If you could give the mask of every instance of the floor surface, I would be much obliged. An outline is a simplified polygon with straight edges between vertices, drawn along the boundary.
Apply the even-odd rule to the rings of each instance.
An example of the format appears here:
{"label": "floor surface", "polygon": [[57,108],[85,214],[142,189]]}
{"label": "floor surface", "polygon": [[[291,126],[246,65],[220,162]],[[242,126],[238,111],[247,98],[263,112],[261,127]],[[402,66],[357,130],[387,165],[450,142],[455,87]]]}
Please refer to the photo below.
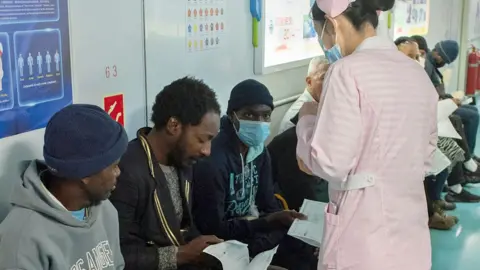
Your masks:
{"label": "floor surface", "polygon": [[[456,210],[447,213],[451,215],[455,215],[460,219],[459,223],[450,231],[441,231],[431,230],[432,252],[432,270],[480,270],[480,203],[468,204],[465,203],[461,204],[459,203]],[[475,186],[467,186],[466,188],[472,193],[480,195],[480,185],[478,184]],[[480,142],[480,132],[478,132],[477,139],[476,155],[480,157],[480,148],[478,145]]]}
{"label": "floor surface", "polygon": [[[432,252],[432,270],[480,270],[480,203],[467,204],[458,202],[456,210],[447,212],[448,214],[457,216],[460,221],[451,231],[443,231],[431,230]],[[468,187],[465,187],[474,194],[480,194],[480,185]]]}

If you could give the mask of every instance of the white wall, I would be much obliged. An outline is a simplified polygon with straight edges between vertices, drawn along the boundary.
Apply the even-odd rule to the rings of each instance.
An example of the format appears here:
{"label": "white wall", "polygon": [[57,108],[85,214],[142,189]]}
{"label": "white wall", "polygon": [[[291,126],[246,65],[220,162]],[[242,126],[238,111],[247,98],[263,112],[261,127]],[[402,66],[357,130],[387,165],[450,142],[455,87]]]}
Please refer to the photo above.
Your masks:
{"label": "white wall", "polygon": [[158,92],[166,85],[172,81],[186,75],[193,75],[202,79],[215,90],[222,106],[222,112],[226,111],[230,91],[236,84],[245,79],[251,78],[259,80],[268,87],[275,100],[281,99],[300,93],[304,90],[307,66],[267,75],[257,76],[253,74],[254,58],[254,50],[252,44],[252,35],[251,18],[248,1],[226,1],[226,16],[225,20],[226,30],[222,35],[221,46],[214,50],[191,53],[186,52],[186,31],[187,25],[185,17],[186,1],[178,1],[174,3],[167,0],[145,0],[145,9],[147,85],[147,98],[148,108],[152,105]]}

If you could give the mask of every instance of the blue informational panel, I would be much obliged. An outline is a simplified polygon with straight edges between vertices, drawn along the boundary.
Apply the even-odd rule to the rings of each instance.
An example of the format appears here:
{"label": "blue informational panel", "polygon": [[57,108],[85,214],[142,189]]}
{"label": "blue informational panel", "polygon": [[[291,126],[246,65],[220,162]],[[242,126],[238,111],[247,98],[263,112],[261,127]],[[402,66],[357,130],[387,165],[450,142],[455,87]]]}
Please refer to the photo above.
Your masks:
{"label": "blue informational panel", "polygon": [[22,0],[1,0],[0,5],[0,133],[1,138],[45,127],[48,121],[54,113],[72,102],[72,88],[70,54],[68,15],[68,1],[58,0],[26,1]]}

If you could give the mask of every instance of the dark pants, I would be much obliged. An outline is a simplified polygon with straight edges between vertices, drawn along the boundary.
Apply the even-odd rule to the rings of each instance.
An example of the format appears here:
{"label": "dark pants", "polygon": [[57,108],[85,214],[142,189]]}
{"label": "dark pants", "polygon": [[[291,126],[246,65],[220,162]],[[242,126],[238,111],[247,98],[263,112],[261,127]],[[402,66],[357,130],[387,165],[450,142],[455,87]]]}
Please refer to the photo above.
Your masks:
{"label": "dark pants", "polygon": [[434,177],[429,177],[425,178],[425,186],[428,196],[432,201],[436,201],[441,200],[441,193],[448,177],[448,169],[446,169]]}
{"label": "dark pants", "polygon": [[472,158],[472,157],[469,144],[466,136],[465,131],[461,118],[457,115],[450,115],[449,119],[457,132],[461,137],[463,139],[457,139],[455,140],[465,153],[464,158],[465,156],[465,161],[467,161]]}
{"label": "dark pants", "polygon": [[424,182],[424,186],[426,198],[426,201],[428,212],[429,219],[434,213],[434,209],[433,202],[430,198],[428,190],[429,190],[429,188],[428,183],[430,178],[425,178]]}
{"label": "dark pants", "polygon": [[453,186],[459,184],[461,184],[465,182],[463,164],[461,163],[457,163],[453,168],[447,180],[448,184],[448,186]]}
{"label": "dark pants", "polygon": [[473,105],[461,105],[458,109],[454,111],[454,114],[460,117],[462,122],[464,126],[465,134],[469,146],[470,154],[474,152],[476,144],[476,140],[479,121],[480,115],[479,117],[478,109]]}
{"label": "dark pants", "polygon": [[314,255],[315,247],[309,245],[299,240],[289,236],[286,236],[280,244],[278,249],[272,261],[271,265],[279,266],[291,270],[317,270],[318,259]]}
{"label": "dark pants", "polygon": [[277,251],[272,261],[271,265],[282,267],[287,269],[298,270],[305,270],[316,269],[318,260],[314,255],[315,248],[297,239],[287,235],[288,229],[280,229],[266,233],[259,233],[248,239],[244,239],[243,242],[249,245],[249,253],[250,257],[254,257],[264,251],[272,249],[278,245]]}

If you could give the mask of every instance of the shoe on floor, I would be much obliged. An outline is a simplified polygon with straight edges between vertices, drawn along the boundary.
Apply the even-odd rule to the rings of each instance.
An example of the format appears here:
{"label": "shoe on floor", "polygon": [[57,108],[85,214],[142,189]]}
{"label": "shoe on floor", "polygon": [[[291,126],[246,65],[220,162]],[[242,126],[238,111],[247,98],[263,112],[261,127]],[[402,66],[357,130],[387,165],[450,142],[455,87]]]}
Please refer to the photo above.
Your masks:
{"label": "shoe on floor", "polygon": [[477,170],[474,172],[469,171],[466,169],[464,169],[464,172],[465,176],[480,177],[480,166],[477,166]]}
{"label": "shoe on floor", "polygon": [[465,189],[461,189],[463,190],[461,192],[457,194],[455,193],[450,191],[445,197],[445,201],[453,203],[453,202],[468,203],[473,203],[480,202],[480,196],[476,195],[471,193]]}
{"label": "shoe on floor", "polygon": [[468,184],[476,184],[480,183],[480,177],[472,175],[467,172],[465,174],[465,183]]}
{"label": "shoe on floor", "polygon": [[429,228],[433,229],[442,230],[449,230],[454,226],[455,226],[458,221],[459,220],[454,217],[450,216],[443,216],[437,213],[435,213],[430,217],[429,222]]}
{"label": "shoe on floor", "polygon": [[451,202],[448,202],[444,200],[437,200],[439,201],[434,201],[434,208],[435,206],[441,209],[446,211],[450,211],[456,209],[456,204]]}

